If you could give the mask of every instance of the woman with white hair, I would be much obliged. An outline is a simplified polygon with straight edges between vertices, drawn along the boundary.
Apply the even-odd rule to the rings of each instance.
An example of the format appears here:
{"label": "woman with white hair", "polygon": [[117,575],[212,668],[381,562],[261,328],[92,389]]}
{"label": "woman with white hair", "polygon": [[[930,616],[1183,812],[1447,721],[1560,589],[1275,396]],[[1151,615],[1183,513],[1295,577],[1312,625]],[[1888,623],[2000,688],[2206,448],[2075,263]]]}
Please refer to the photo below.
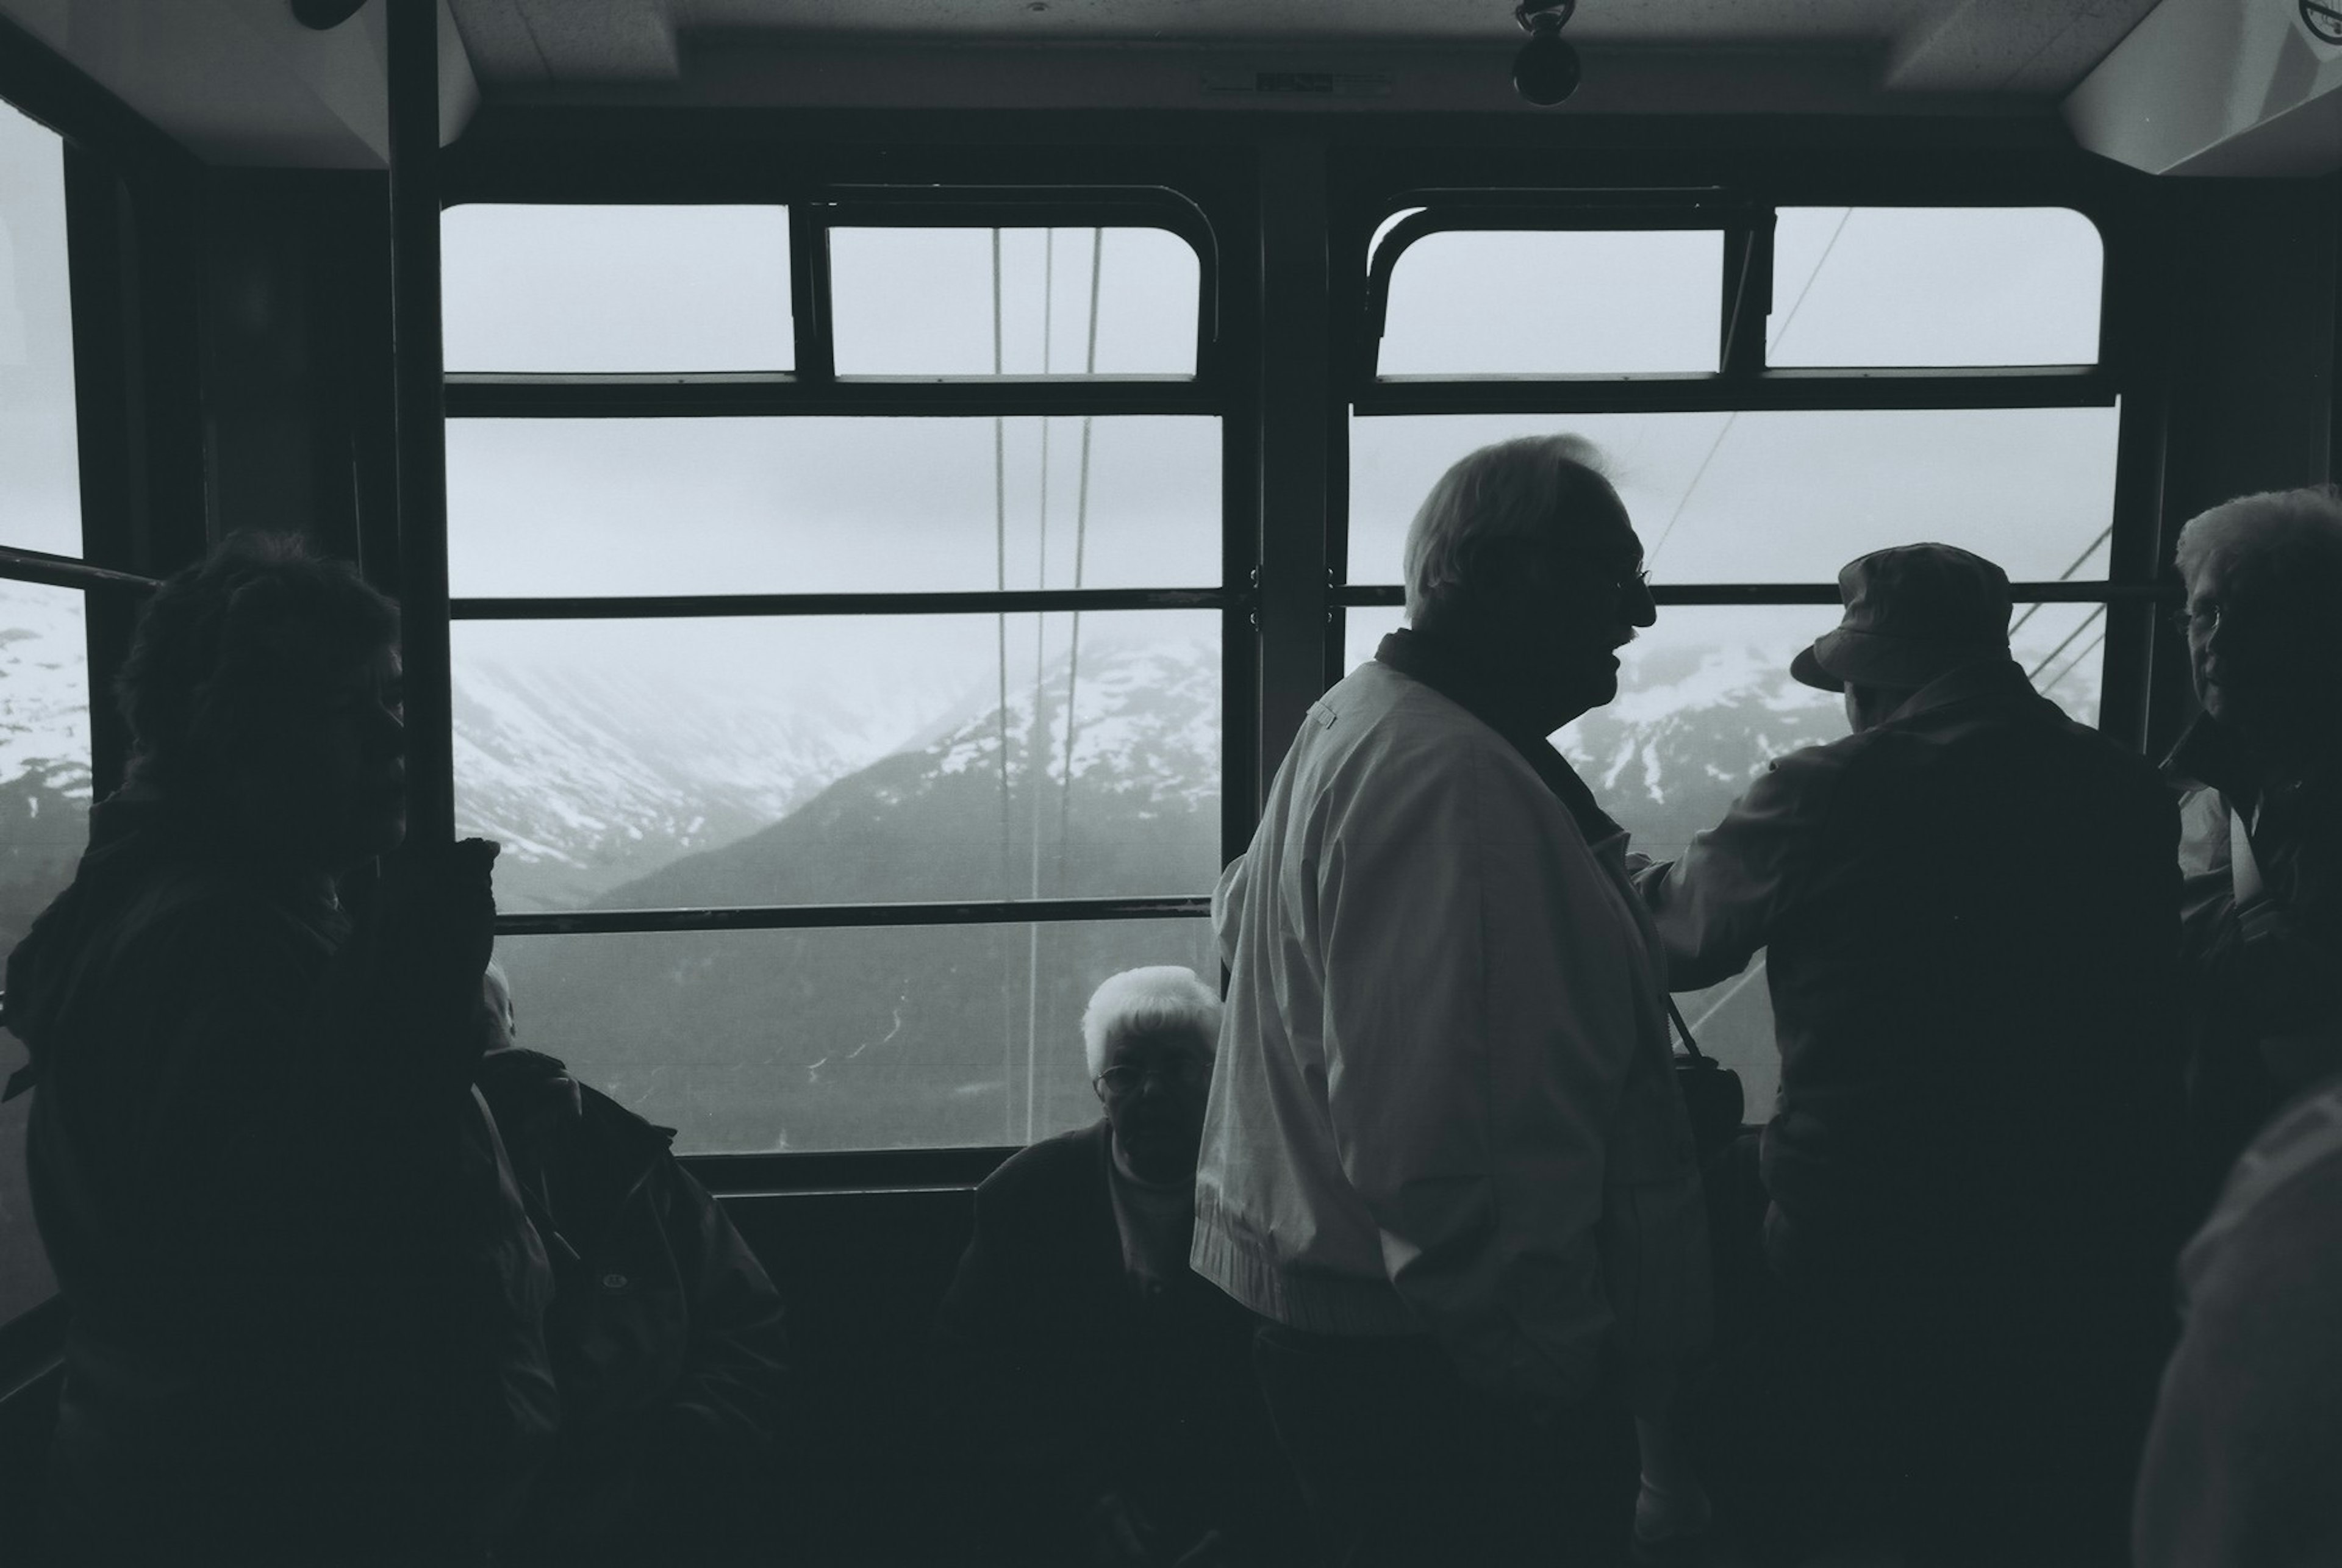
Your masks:
{"label": "woman with white hair", "polygon": [[1019,1151],[976,1189],[974,1233],[937,1320],[949,1406],[966,1440],[952,1451],[985,1456],[973,1505],[977,1547],[1011,1563],[1173,1562],[1283,1563],[1301,1556],[1283,1462],[1251,1378],[1251,1315],[1188,1269],[1196,1157],[1222,1014],[1219,996],[1188,968],[1158,964],[1109,976],[1093,994],[1080,1026],[1086,1066],[1105,1114],[1097,1123]]}
{"label": "woman with white hair", "polygon": [[2342,1393],[2342,1256],[2332,1242],[2342,1223],[2342,493],[2328,485],[2241,496],[2190,520],[2177,541],[2191,672],[2202,711],[2171,756],[2170,771],[2194,785],[2183,804],[2184,920],[2197,1016],[2191,1089],[2197,1174],[2219,1197],[2178,1263],[2187,1327],[2165,1375],[2135,1497],[2133,1560],[2143,1568],[2342,1562],[2342,1430],[2334,1418]]}
{"label": "woman with white hair", "polygon": [[2194,688],[2202,709],[2167,761],[2167,771],[2189,787],[2183,803],[2184,944],[2196,992],[2196,1039],[2190,1068],[2192,1153],[2201,1204],[2243,1148],[2288,1097],[2342,1065],[2342,494],[2330,485],[2244,495],[2205,512],[2182,528],[2176,554],[2188,598],[2183,618]]}

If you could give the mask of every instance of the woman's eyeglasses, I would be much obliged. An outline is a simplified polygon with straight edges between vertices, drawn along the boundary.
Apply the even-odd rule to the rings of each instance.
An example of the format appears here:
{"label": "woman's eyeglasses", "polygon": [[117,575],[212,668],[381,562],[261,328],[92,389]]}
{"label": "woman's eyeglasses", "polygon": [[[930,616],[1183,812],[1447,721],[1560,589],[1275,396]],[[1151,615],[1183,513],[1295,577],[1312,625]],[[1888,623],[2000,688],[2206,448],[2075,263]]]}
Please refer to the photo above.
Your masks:
{"label": "woman's eyeglasses", "polygon": [[1125,1064],[1110,1067],[1093,1080],[1094,1087],[1104,1095],[1118,1097],[1131,1095],[1150,1081],[1182,1088],[1196,1088],[1208,1082],[1212,1066],[1208,1060],[1188,1057],[1145,1067]]}

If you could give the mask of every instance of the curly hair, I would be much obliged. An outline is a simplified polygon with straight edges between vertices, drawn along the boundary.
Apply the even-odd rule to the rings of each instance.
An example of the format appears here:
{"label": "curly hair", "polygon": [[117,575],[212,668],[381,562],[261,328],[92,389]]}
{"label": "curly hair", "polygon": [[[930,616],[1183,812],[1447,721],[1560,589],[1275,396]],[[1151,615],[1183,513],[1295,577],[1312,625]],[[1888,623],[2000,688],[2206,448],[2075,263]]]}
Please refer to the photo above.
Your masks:
{"label": "curly hair", "polygon": [[229,536],[202,561],[174,574],[156,590],[141,612],[128,653],[114,685],[118,708],[132,733],[131,776],[165,793],[190,784],[197,759],[210,744],[237,745],[262,733],[335,677],[396,640],[397,608],[345,561],[317,556],[295,535],[248,533]]}
{"label": "curly hair", "polygon": [[2174,561],[2184,583],[2193,587],[2198,575],[2216,554],[2248,563],[2264,574],[2322,594],[2342,589],[2342,488],[2327,484],[2236,496],[2191,518],[2178,533]]}

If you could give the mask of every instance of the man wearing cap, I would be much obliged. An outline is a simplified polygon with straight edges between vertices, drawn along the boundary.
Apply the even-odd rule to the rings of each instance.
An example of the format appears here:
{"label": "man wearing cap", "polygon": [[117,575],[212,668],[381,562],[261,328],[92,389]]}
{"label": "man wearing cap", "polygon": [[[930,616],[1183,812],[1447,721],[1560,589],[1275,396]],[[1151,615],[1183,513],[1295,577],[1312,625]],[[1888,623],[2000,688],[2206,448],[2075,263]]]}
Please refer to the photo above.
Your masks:
{"label": "man wearing cap", "polygon": [[[1803,1436],[1837,1438],[1829,1500],[1914,1539],[1999,1527],[1993,1560],[2094,1561],[2120,1552],[2123,1484],[2152,1388],[2155,1323],[2173,1241],[2168,1189],[2179,1091],[2173,984],[2178,940],[2176,808],[2150,765],[2040,697],[2007,648],[2011,588],[2000,567],[1962,549],[1925,543],[1872,552],[1840,572],[1844,619],[1793,661],[1797,681],[1844,694],[1853,734],[1779,758],[1719,825],[1637,879],[1680,992],[1717,984],[1767,951],[1781,1066],[1779,1104],[1761,1136],[1763,1247],[1774,1309],[1764,1354],[1795,1402],[1820,1410]],[[1793,1463],[1815,1451],[1795,1440],[1757,1445]],[[1797,1477],[1767,1481],[1784,1508]]]}

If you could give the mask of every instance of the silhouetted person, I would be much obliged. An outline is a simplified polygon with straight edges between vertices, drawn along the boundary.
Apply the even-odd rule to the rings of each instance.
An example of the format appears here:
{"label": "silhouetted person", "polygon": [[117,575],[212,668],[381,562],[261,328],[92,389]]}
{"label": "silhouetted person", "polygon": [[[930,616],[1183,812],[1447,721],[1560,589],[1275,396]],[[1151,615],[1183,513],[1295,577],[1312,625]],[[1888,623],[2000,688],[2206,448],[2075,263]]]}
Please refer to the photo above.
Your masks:
{"label": "silhouetted person", "polygon": [[1250,1372],[1251,1316],[1189,1270],[1196,1151],[1217,1035],[1220,1001],[1190,970],[1162,965],[1117,974],[1097,988],[1082,1023],[1087,1064],[1106,1115],[1094,1125],[1046,1140],[1014,1155],[977,1188],[975,1231],[937,1323],[954,1464],[971,1466],[976,1551],[1013,1563],[1288,1563],[1300,1545],[1297,1500]]}
{"label": "silhouetted person", "polygon": [[2210,1219],[2181,1256],[2186,1331],[2166,1373],[2138,1484],[2133,1533],[2136,1568],[2324,1568],[2342,1557],[2342,1080],[2330,1080],[2280,1114],[2238,1162]]}
{"label": "silhouetted person", "polygon": [[2199,713],[2167,761],[2167,771],[2186,786],[2180,861],[2186,880],[2184,940],[2194,993],[2195,1036],[2189,1064],[2190,1154],[2199,1210],[2218,1189],[2230,1164],[2287,1098],[2342,1064],[2342,494],[2327,486],[2241,496],[2193,518],[2181,532],[2176,556],[2188,595],[2184,619]]}
{"label": "silhouetted person", "polygon": [[72,1314],[48,1493],[50,1541],[64,1561],[165,1563],[475,1563],[557,1417],[539,1323],[552,1280],[472,1076],[481,1044],[474,1022],[491,937],[490,844],[415,845],[392,860],[367,920],[352,931],[336,878],[399,845],[404,828],[401,715],[394,608],[345,565],[309,558],[289,541],[243,538],[163,584],[143,613],[118,689],[135,744],[126,785],[93,812],[91,843],[75,878],[8,961],[8,1013],[39,1074],[27,1154],[38,1225]]}
{"label": "silhouetted person", "polygon": [[1706,1228],[1689,1128],[1670,1066],[1663,958],[1624,871],[1625,836],[1545,736],[1616,694],[1618,648],[1656,618],[1633,527],[1583,440],[1552,435],[1507,442],[1470,454],[1437,481],[1411,524],[1404,554],[1410,625],[1314,704],[1276,776],[1248,853],[1222,877],[1214,917],[1232,979],[1199,1170],[1195,1268],[1266,1320],[1255,1343],[1261,1382],[1330,1559],[1343,1563],[1606,1563],[1626,1547],[1636,1476],[1627,1411],[1656,1415],[1708,1332]]}
{"label": "silhouetted person", "polygon": [[1638,874],[1678,991],[1716,984],[1766,950],[1782,1064],[1777,1110],[1762,1133],[1763,1238],[1778,1330],[1751,1358],[1766,1377],[1740,1397],[1733,1453],[1760,1466],[1740,1498],[1797,1528],[1827,1522],[1897,1532],[1915,1552],[1980,1550],[1987,1561],[2119,1562],[2128,1473],[2150,1396],[2175,1222],[2172,1183],[2177,1126],[2176,813],[2152,767],[2038,696],[2007,649],[2011,590],[1999,566],[1953,546],[1916,544],[1872,552],[1840,572],[1845,619],[1792,664],[1799,682],[1844,694],[1853,735],[1786,755],[1678,861]]}
{"label": "silhouetted person", "polygon": [[485,1048],[477,1074],[557,1280],[545,1330],[564,1415],[560,1443],[534,1483],[525,1512],[499,1544],[499,1563],[706,1564],[764,1561],[775,1553],[786,1516],[772,1495],[788,1479],[776,1439],[789,1413],[783,1300],[714,1198],[671,1155],[672,1129],[656,1126],[573,1078],[558,1059],[521,1046],[508,977],[492,963],[484,980]]}

